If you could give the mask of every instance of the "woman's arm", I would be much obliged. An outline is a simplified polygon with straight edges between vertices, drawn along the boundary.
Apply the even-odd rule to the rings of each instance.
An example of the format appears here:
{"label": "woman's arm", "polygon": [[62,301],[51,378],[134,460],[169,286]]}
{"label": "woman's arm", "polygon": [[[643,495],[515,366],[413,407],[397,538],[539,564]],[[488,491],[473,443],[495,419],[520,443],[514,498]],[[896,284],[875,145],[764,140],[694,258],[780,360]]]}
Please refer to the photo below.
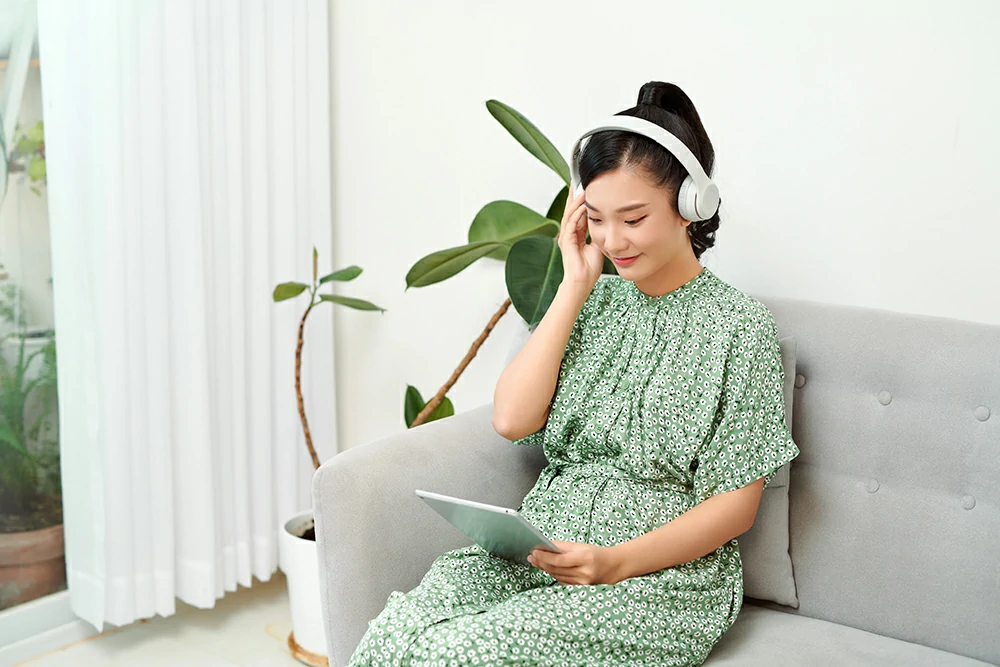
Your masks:
{"label": "woman's arm", "polygon": [[739,489],[713,496],[666,524],[644,535],[611,548],[617,567],[617,580],[639,576],[692,561],[713,552],[724,544],[748,531],[752,527],[764,486],[764,478]]}
{"label": "woman's arm", "polygon": [[586,244],[585,195],[581,194],[573,200],[567,200],[557,241],[563,264],[563,279],[550,306],[525,345],[502,373],[494,394],[493,426],[497,433],[510,440],[518,440],[539,431],[547,421],[564,353],[578,315],[600,276],[603,266],[603,256],[596,244]]}
{"label": "woman's arm", "polygon": [[563,355],[576,319],[591,290],[586,284],[563,282],[546,313],[524,346],[502,373],[498,381],[494,396],[493,426],[497,433],[510,440],[517,440],[536,432],[545,425],[556,386]]}
{"label": "woman's arm", "polygon": [[560,554],[539,550],[534,551],[529,559],[532,564],[546,571],[563,584],[613,584],[629,578],[639,576],[692,561],[714,551],[731,540],[746,532],[753,524],[764,486],[762,478],[744,487],[713,496],[666,524],[633,540],[608,548],[585,544],[554,542],[565,552]]}

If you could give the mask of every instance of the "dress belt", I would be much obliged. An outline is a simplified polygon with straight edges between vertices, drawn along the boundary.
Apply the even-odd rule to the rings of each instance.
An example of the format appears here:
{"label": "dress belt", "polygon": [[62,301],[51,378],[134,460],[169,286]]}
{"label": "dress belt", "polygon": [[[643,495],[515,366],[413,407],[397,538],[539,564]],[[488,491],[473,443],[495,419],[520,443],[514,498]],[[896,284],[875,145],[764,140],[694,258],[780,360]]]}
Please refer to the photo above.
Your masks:
{"label": "dress belt", "polygon": [[687,495],[692,495],[694,490],[679,480],[669,478],[653,479],[638,477],[612,465],[595,462],[569,462],[571,463],[548,464],[551,469],[549,483],[557,476],[580,477],[596,477],[604,479],[610,478],[619,479],[656,489],[668,490]]}

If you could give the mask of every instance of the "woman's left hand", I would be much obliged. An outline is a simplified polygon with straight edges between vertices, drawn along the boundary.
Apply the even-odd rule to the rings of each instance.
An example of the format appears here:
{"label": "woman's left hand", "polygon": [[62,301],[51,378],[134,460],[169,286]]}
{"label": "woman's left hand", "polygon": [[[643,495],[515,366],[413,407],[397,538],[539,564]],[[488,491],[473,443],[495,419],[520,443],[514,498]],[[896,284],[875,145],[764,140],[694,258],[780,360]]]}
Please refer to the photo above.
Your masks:
{"label": "woman's left hand", "polygon": [[546,572],[562,584],[577,585],[614,584],[623,579],[618,574],[620,567],[616,552],[609,548],[587,544],[553,541],[555,545],[561,549],[563,554],[539,549],[534,549],[528,559],[530,564]]}

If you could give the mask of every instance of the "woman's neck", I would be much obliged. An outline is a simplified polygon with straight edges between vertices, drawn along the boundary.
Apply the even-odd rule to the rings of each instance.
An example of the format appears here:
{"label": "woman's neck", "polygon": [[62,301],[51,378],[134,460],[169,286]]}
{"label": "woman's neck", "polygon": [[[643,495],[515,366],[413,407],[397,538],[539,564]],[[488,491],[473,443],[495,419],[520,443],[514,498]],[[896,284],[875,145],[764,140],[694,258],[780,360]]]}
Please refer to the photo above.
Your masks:
{"label": "woman's neck", "polygon": [[665,295],[686,284],[700,274],[704,267],[694,255],[692,250],[665,264],[661,269],[646,277],[636,281],[636,287],[641,291],[649,296],[655,297]]}

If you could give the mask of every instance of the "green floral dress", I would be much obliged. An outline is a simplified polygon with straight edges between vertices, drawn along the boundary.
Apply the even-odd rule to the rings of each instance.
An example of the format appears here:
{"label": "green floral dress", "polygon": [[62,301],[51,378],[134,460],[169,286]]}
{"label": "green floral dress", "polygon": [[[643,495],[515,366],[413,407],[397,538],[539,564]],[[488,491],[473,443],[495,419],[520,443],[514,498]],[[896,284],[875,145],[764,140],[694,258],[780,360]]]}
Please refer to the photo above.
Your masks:
{"label": "green floral dress", "polygon": [[[518,509],[552,539],[610,546],[636,538],[665,524],[715,494],[733,491],[764,476],[768,484],[776,471],[799,453],[785,426],[781,366],[776,327],[768,309],[704,269],[692,281],[661,297],[647,297],[634,283],[615,276],[601,278],[581,310],[567,344],[547,425],[516,444],[542,444],[549,463]],[[700,559],[611,585],[564,586],[539,569],[494,558],[475,546],[441,555],[414,591],[393,593],[357,648],[350,665],[446,667],[462,665],[608,665],[677,666],[700,665],[735,620],[742,604],[742,568],[736,539]]]}

